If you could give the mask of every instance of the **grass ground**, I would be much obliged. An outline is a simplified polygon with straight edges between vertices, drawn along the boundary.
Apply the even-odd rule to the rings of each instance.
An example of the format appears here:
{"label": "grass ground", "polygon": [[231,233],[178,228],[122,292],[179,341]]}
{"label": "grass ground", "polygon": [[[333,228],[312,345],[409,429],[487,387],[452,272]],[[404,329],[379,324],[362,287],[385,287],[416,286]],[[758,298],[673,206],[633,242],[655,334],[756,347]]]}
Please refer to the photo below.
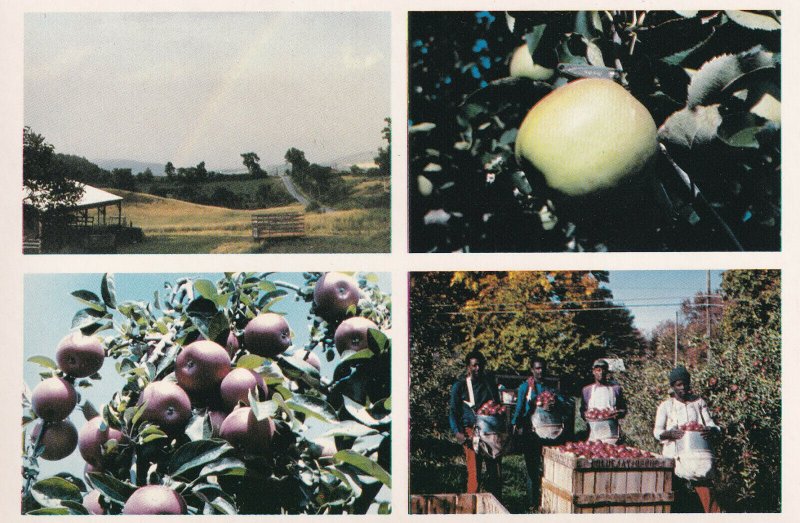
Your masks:
{"label": "grass ground", "polygon": [[139,193],[110,190],[124,198],[123,213],[133,225],[143,229],[145,241],[139,244],[120,246],[118,252],[124,254],[156,254],[253,253],[389,252],[390,248],[390,214],[388,209],[354,209],[321,214],[306,213],[306,237],[255,243],[251,235],[251,215],[255,213],[269,213],[287,211],[304,211],[299,204],[268,209],[240,210],[201,205]]}
{"label": "grass ground", "polygon": [[[412,458],[410,470],[410,491],[414,494],[457,493],[465,491],[466,481],[466,466],[462,455],[444,460],[428,461],[421,463]],[[502,463],[502,469],[503,485],[501,502],[511,514],[527,514],[529,505],[527,498],[525,479],[526,475],[523,455],[510,455],[504,457]]]}

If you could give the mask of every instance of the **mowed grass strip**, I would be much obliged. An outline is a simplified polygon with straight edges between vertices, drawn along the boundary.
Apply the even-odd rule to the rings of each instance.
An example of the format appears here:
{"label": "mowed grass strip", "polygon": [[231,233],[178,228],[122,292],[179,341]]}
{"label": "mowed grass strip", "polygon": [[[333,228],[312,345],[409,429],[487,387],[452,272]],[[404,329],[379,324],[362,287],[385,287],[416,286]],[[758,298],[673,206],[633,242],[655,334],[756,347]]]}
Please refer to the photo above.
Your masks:
{"label": "mowed grass strip", "polygon": [[265,209],[247,210],[231,209],[191,203],[173,199],[119,190],[109,190],[124,198],[123,213],[134,226],[141,227],[145,235],[145,241],[140,244],[120,247],[120,253],[161,253],[168,254],[273,252],[290,253],[341,252],[388,252],[390,244],[390,218],[388,209],[362,209],[337,211],[329,213],[309,213],[305,215],[306,237],[253,243],[250,217],[254,214],[267,214],[291,211],[302,212],[304,208],[299,204]]}

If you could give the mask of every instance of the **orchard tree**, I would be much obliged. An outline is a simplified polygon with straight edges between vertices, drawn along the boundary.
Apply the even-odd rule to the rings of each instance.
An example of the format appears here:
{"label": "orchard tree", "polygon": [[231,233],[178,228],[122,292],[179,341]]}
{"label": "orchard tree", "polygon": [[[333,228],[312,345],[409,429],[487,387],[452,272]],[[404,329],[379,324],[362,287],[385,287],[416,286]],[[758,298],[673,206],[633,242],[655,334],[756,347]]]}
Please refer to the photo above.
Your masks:
{"label": "orchard tree", "polygon": [[309,167],[310,163],[306,160],[304,151],[294,148],[289,148],[285,155],[285,159],[292,167],[292,173],[302,173]]}
{"label": "orchard tree", "polygon": [[[218,282],[183,277],[155,292],[153,301],[126,301],[117,296],[113,275],[102,276],[99,295],[86,289],[72,292],[82,307],[73,318],[74,331],[59,344],[55,361],[45,354],[28,358],[42,367],[42,382],[23,396],[24,449],[22,511],[28,514],[301,514],[351,514],[390,511],[389,502],[375,502],[381,488],[391,488],[390,461],[391,433],[391,342],[382,331],[391,327],[389,296],[378,287],[375,275],[333,277],[352,283],[351,302],[329,304],[337,292],[324,284],[322,273],[304,273],[302,285],[280,281],[270,273],[226,273]],[[290,295],[308,311],[309,343],[304,347],[292,347],[292,327],[271,308]],[[83,479],[64,472],[48,478],[39,478],[39,459],[58,460],[71,453],[77,445],[88,466]],[[122,386],[110,398],[93,398],[91,392],[104,358],[112,358]],[[336,340],[340,326],[356,322],[358,329],[348,328],[348,338],[360,340],[354,350],[338,351]],[[82,389],[81,409],[87,421],[78,431],[65,417],[76,405],[75,387]]]}
{"label": "orchard tree", "polygon": [[379,148],[378,153],[374,160],[378,167],[379,174],[382,176],[390,176],[391,172],[391,117],[384,118],[386,124],[382,131],[382,136],[388,146]]}
{"label": "orchard tree", "polygon": [[175,167],[172,162],[167,162],[165,165],[164,171],[166,176],[168,180],[172,180],[176,175],[176,171]]}
{"label": "orchard tree", "polygon": [[45,211],[57,211],[67,209],[79,201],[83,194],[84,190],[80,183],[72,179],[67,179],[64,175],[64,171],[55,157],[53,145],[46,142],[44,137],[32,131],[30,127],[25,126],[23,130],[23,185],[26,190],[24,202]]}
{"label": "orchard tree", "polygon": [[[730,270],[724,272],[721,289],[723,312],[718,328],[712,330],[710,349],[714,355],[708,363],[701,361],[692,369],[692,387],[695,393],[707,399],[713,419],[722,429],[721,437],[713,441],[717,474],[713,483],[723,509],[732,512],[779,512],[781,508],[781,453],[775,450],[781,448],[782,417],[781,411],[781,274],[778,270]],[[628,371],[619,378],[629,394],[629,411],[624,427],[628,440],[636,446],[655,451],[661,450],[651,434],[657,405],[669,394],[668,374],[673,366],[672,355],[658,353],[630,362]],[[681,351],[678,364],[691,365],[685,352]]]}
{"label": "orchard tree", "polygon": [[781,152],[780,129],[781,15],[774,11],[552,11],[544,12],[416,12],[409,15],[409,237],[411,251],[569,251],[780,250],[781,219]]}
{"label": "orchard tree", "polygon": [[247,169],[249,174],[254,177],[262,177],[266,175],[265,171],[261,167],[259,163],[260,159],[258,155],[254,152],[241,153],[241,156],[243,159],[243,164]]}
{"label": "orchard tree", "polygon": [[490,368],[525,373],[530,367],[530,356],[533,352],[547,360],[551,375],[562,377],[562,387],[573,393],[588,379],[592,361],[600,357],[611,356],[625,357],[639,352],[642,340],[640,334],[633,326],[633,318],[628,310],[614,305],[612,292],[601,284],[608,282],[608,274],[602,271],[515,271],[504,273],[454,273],[453,282],[476,292],[476,296],[457,309],[450,309],[457,314],[451,319],[464,334],[464,340],[456,346],[463,355],[474,348],[483,351]]}

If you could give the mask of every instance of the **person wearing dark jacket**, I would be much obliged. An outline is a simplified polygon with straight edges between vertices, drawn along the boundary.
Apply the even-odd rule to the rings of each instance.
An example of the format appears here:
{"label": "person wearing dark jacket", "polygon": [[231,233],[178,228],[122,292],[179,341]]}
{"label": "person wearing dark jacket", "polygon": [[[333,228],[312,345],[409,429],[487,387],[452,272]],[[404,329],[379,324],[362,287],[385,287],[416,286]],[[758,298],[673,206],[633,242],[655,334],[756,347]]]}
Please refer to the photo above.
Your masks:
{"label": "person wearing dark jacket", "polygon": [[[501,487],[500,458],[494,459],[476,454],[472,441],[476,419],[476,411],[485,403],[492,400],[499,403],[499,394],[493,382],[485,373],[486,359],[478,350],[468,353],[465,359],[466,374],[452,385],[450,392],[449,411],[450,427],[458,442],[464,446],[467,470],[467,493],[477,493],[481,485],[500,499]],[[482,471],[485,462],[486,468],[486,479],[484,482]]]}
{"label": "person wearing dark jacket", "polygon": [[[534,430],[531,419],[537,408],[537,399],[543,392],[548,391],[555,395],[556,391],[544,384],[545,363],[541,358],[533,357],[531,361],[530,376],[518,387],[516,407],[512,419],[512,425],[516,434],[521,438],[523,454],[526,467],[526,484],[529,503],[529,512],[534,512],[540,506],[541,490],[541,479],[542,441]],[[555,404],[542,406],[548,411],[558,408]]]}

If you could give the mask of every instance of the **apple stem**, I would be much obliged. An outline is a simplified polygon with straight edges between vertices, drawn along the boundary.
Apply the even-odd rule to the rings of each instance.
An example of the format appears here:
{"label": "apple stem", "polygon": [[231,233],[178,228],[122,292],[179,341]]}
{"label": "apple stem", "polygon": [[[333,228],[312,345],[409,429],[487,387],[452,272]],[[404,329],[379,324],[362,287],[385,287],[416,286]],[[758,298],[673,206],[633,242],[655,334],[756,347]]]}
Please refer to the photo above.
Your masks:
{"label": "apple stem", "polygon": [[674,160],[663,143],[659,143],[659,147],[662,154],[668,161],[672,167],[674,171],[689,190],[695,201],[701,204],[708,214],[716,223],[739,252],[745,250],[723,218],[718,214],[711,204],[707,201],[697,185],[695,185],[689,176]]}

